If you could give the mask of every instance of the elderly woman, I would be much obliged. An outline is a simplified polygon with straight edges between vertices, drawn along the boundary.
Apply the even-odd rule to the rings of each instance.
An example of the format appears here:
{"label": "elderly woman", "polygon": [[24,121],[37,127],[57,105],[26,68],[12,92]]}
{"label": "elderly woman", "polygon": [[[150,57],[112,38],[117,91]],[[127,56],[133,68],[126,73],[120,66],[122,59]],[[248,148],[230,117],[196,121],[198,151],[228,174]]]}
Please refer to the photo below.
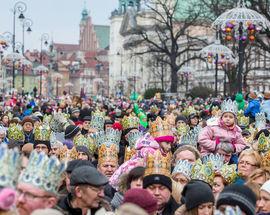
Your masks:
{"label": "elderly woman", "polygon": [[245,149],[240,155],[238,163],[238,173],[240,177],[237,179],[236,183],[239,184],[243,184],[253,172],[257,169],[261,167],[261,157],[258,152],[255,151],[251,149]]}

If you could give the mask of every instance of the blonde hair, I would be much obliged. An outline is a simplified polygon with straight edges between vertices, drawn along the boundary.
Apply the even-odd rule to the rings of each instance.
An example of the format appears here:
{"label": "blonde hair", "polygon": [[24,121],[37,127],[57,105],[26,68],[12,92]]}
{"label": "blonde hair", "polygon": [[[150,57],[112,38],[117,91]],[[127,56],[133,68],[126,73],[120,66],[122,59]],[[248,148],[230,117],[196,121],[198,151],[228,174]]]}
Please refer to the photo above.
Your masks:
{"label": "blonde hair", "polygon": [[252,182],[254,182],[252,181],[259,177],[264,177],[266,182],[268,180],[270,179],[270,168],[268,167],[261,167],[263,168],[256,169],[249,177],[248,176],[247,183]]}
{"label": "blonde hair", "polygon": [[252,156],[255,160],[256,164],[255,165],[260,168],[261,166],[261,159],[262,159],[260,155],[257,151],[255,151],[252,149],[247,149],[243,151],[242,151],[239,157],[239,161],[241,161],[241,159],[245,156]]}
{"label": "blonde hair", "polygon": [[172,164],[175,164],[175,160],[177,155],[178,154],[183,151],[188,151],[192,152],[195,156],[196,160],[200,158],[200,152],[194,147],[190,145],[184,145],[180,147],[174,152],[172,160]]}
{"label": "blonde hair", "polygon": [[254,193],[256,195],[256,199],[259,199],[260,197],[260,186],[256,183],[250,181],[245,184],[245,185],[249,187]]}
{"label": "blonde hair", "polygon": [[122,205],[121,205],[117,211],[116,210],[115,215],[148,215],[148,213],[140,207],[134,204],[130,203],[126,203]]}
{"label": "blonde hair", "polygon": [[183,189],[183,185],[182,185],[179,183],[173,180],[172,181],[172,196],[177,203],[180,204],[181,202],[181,200],[182,194],[181,194]]}

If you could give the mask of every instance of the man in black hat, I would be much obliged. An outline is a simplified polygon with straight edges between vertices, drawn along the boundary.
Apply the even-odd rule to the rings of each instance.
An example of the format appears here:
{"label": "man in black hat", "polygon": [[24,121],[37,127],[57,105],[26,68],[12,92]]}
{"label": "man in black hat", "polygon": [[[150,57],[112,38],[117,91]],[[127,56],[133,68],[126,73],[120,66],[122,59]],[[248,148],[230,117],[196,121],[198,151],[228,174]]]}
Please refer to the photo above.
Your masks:
{"label": "man in black hat", "polygon": [[90,126],[91,118],[90,116],[85,116],[83,119],[83,121],[81,133],[83,135],[85,135],[89,133]]}
{"label": "man in black hat", "polygon": [[68,214],[83,214],[83,211],[89,209],[92,211],[99,207],[101,202],[104,197],[104,186],[108,183],[108,179],[102,174],[97,171],[94,167],[86,166],[80,166],[82,167],[75,168],[72,172],[70,178],[70,193],[64,198],[60,200],[58,206]]}

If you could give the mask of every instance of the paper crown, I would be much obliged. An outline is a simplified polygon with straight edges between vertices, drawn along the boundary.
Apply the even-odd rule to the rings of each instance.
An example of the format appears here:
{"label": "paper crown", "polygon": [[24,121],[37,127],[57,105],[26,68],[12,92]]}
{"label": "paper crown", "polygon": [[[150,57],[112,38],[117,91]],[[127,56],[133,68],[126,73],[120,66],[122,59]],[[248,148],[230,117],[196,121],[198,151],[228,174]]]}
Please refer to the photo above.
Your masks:
{"label": "paper crown", "polygon": [[150,128],[149,130],[151,135],[156,138],[156,137],[169,136],[173,136],[171,129],[171,127],[168,122],[163,120],[159,117],[158,116],[154,122],[150,122]]}
{"label": "paper crown", "polygon": [[191,177],[192,179],[196,179],[204,181],[210,184],[211,185],[213,184],[215,173],[214,175],[214,170],[212,164],[208,162],[209,163],[204,164],[200,161],[202,160],[197,160],[195,164],[193,165],[191,173]]}
{"label": "paper crown", "polygon": [[66,128],[70,123],[69,124],[68,117],[70,117],[66,114],[62,113],[55,113],[52,118],[49,124],[50,124],[50,129],[51,127],[52,131],[57,132],[64,132]]}
{"label": "paper crown", "polygon": [[77,135],[74,139],[73,141],[76,146],[83,146],[87,147],[89,151],[93,154],[96,152],[97,147],[93,142],[91,138],[87,137],[86,137],[83,135]]}
{"label": "paper crown", "polygon": [[130,116],[126,117],[128,116],[124,116],[124,117],[121,121],[121,123],[123,127],[124,131],[125,129],[138,128],[139,128],[140,121],[138,117],[131,115]]}
{"label": "paper crown", "polygon": [[255,116],[255,128],[259,130],[267,128],[266,127],[266,120],[265,113],[263,112],[259,112],[261,113],[257,113]]}
{"label": "paper crown", "polygon": [[224,180],[226,185],[233,183],[237,177],[237,168],[236,164],[229,165],[225,164],[217,171],[217,174],[220,174]]}
{"label": "paper crown", "polygon": [[49,126],[47,125],[48,126],[44,125],[39,125],[41,126],[36,127],[34,131],[34,134],[35,140],[42,141],[50,141],[51,135],[51,130]]}
{"label": "paper crown", "polygon": [[202,159],[203,164],[205,164],[209,162],[211,163],[214,171],[217,171],[221,169],[224,164],[224,157],[222,155],[218,154],[211,154],[207,156],[204,156]]}
{"label": "paper crown", "polygon": [[90,123],[90,127],[98,130],[99,131],[103,130],[104,129],[105,117],[105,113],[103,112],[101,112],[98,110],[92,114],[91,122]]}
{"label": "paper crown", "polygon": [[198,136],[198,134],[193,132],[191,132],[187,133],[188,134],[182,136],[180,140],[180,144],[183,145],[191,145],[197,148]]}
{"label": "paper crown", "polygon": [[40,153],[35,152],[37,151],[33,151],[30,156],[27,166],[19,178],[19,183],[25,183],[34,185],[34,186],[46,191],[57,195],[58,193],[58,188],[60,184],[62,178],[62,174],[65,170],[65,164],[59,162],[57,158],[53,156],[49,158],[47,155],[42,152]]}
{"label": "paper crown", "polygon": [[124,161],[127,161],[131,159],[136,153],[137,152],[135,148],[132,148],[128,146],[125,147],[125,152]]}
{"label": "paper crown", "polygon": [[25,137],[22,126],[18,124],[12,124],[8,129],[7,134],[8,132],[8,139],[11,140],[24,142],[25,141]]}
{"label": "paper crown", "polygon": [[170,114],[165,116],[165,120],[169,123],[170,126],[175,126],[175,122],[176,116],[172,113]]}
{"label": "paper crown", "polygon": [[1,144],[0,147],[0,187],[8,187],[15,188],[20,173],[21,161],[19,152],[17,148],[13,149],[8,149],[7,144]]}
{"label": "paper crown", "polygon": [[180,136],[186,135],[189,131],[190,129],[189,125],[185,124],[181,124],[176,128],[177,130],[177,135]]}
{"label": "paper crown", "polygon": [[52,115],[47,115],[47,114],[43,116],[43,124],[49,125],[52,119]]}
{"label": "paper crown", "polygon": [[136,141],[141,137],[143,136],[143,133],[138,131],[133,131],[135,132],[130,132],[127,134],[127,138],[126,138],[129,144],[130,148],[135,148]]}
{"label": "paper crown", "polygon": [[96,139],[101,139],[96,142],[101,143],[101,145],[99,145],[98,158],[98,162],[99,164],[103,163],[107,160],[110,159],[108,160],[118,161],[119,144],[121,139],[121,131],[115,129],[109,128],[106,130],[106,134],[102,136],[100,136],[101,133],[100,132],[99,137]]}
{"label": "paper crown", "polygon": [[229,100],[224,100],[221,105],[221,109],[222,113],[229,112],[235,115],[236,116],[237,116],[238,108],[237,104],[236,102],[231,100],[232,99],[227,99]]}
{"label": "paper crown", "polygon": [[67,147],[68,146],[64,146],[60,148],[59,153],[59,157],[60,161],[65,161],[65,162],[67,161],[74,160],[78,159],[78,155],[79,155],[75,147],[73,147],[73,148],[69,150]]}
{"label": "paper crown", "polygon": [[166,154],[166,156],[162,155],[159,149],[153,154],[151,154],[149,153],[146,159],[146,163],[145,176],[155,174],[159,174],[164,175],[170,177],[171,175],[171,154],[169,153]]}
{"label": "paper crown", "polygon": [[249,117],[245,117],[244,115],[240,116],[238,114],[238,125],[242,127],[248,127],[249,125]]}
{"label": "paper crown", "polygon": [[263,132],[259,135],[258,142],[258,151],[261,153],[265,153],[270,150],[270,138],[265,136],[264,132]]}
{"label": "paper crown", "polygon": [[187,117],[191,115],[192,114],[197,114],[197,112],[194,106],[189,106],[183,110],[182,113],[183,115]]}
{"label": "paper crown", "polygon": [[221,115],[221,111],[218,106],[213,106],[211,111],[212,115],[213,116],[217,116]]}
{"label": "paper crown", "polygon": [[186,178],[190,180],[191,176],[192,164],[186,160],[179,160],[176,164],[173,170],[172,175],[179,173],[184,175]]}

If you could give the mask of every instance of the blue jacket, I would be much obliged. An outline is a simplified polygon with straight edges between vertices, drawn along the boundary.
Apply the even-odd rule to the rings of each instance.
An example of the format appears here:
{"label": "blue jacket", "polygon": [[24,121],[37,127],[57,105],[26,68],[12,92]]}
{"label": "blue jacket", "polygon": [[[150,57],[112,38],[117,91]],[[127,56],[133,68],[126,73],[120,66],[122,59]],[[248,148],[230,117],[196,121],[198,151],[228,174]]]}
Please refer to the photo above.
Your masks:
{"label": "blue jacket", "polygon": [[255,118],[255,115],[260,112],[260,104],[259,100],[255,99],[251,99],[253,100],[250,100],[247,108],[244,112],[244,115],[247,117],[251,117]]}
{"label": "blue jacket", "polygon": [[267,114],[267,118],[270,122],[270,100],[264,100],[262,103],[261,108],[261,112],[263,112]]}

